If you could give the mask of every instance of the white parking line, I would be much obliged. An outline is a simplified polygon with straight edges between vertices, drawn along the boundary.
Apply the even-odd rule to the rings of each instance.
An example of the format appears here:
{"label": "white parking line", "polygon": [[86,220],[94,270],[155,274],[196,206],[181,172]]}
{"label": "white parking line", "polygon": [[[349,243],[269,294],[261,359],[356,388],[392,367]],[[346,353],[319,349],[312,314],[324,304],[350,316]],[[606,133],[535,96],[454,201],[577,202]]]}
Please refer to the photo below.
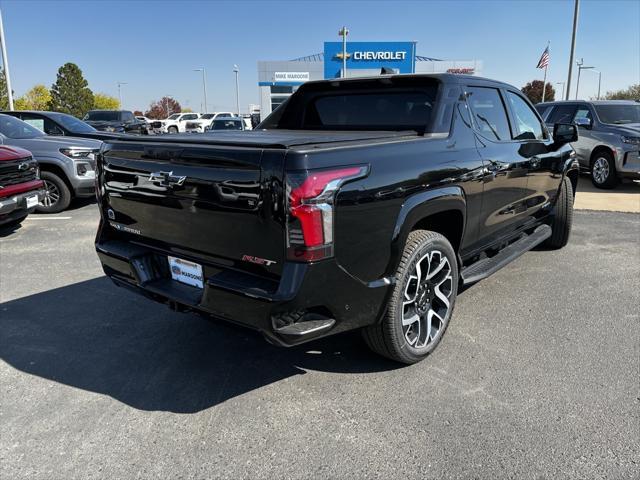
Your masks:
{"label": "white parking line", "polygon": [[66,220],[71,219],[73,218],[68,216],[66,217],[60,217],[40,216],[28,216],[26,220]]}

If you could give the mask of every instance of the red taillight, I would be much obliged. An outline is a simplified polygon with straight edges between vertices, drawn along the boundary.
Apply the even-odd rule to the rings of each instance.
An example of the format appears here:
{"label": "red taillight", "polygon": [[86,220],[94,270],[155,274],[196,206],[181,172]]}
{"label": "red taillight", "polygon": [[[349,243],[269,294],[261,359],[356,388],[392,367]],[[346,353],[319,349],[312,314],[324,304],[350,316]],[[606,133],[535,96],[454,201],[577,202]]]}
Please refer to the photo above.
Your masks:
{"label": "red taillight", "polygon": [[340,186],[346,181],[365,176],[368,167],[357,166],[338,169],[297,172],[287,174],[288,205],[289,213],[287,225],[287,233],[288,259],[302,261],[313,261],[333,256],[333,203],[335,195]]}

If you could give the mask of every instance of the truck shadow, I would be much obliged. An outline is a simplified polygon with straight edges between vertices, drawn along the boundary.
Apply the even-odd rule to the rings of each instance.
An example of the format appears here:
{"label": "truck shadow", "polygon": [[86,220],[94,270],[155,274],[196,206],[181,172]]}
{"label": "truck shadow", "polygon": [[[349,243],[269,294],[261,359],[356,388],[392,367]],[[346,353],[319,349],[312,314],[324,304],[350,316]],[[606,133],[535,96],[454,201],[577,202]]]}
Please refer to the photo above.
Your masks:
{"label": "truck shadow", "polygon": [[182,413],[198,412],[242,394],[310,370],[346,373],[374,372],[398,368],[396,364],[377,357],[368,351],[356,334],[339,335],[288,350],[268,345],[260,336],[245,330],[210,321],[193,314],[179,314],[115,286],[104,276],[0,304],[0,358],[18,370],[70,386],[110,396],[136,409]]}

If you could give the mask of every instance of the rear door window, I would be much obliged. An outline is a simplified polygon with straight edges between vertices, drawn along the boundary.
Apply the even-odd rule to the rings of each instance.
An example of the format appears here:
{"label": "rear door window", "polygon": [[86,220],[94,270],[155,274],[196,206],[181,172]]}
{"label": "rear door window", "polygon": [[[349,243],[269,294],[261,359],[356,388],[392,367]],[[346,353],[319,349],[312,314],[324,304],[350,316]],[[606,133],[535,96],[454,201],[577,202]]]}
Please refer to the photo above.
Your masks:
{"label": "rear door window", "polygon": [[470,107],[476,129],[488,139],[500,141],[511,140],[511,133],[505,107],[499,91],[495,88],[481,87],[467,87],[468,103]]}

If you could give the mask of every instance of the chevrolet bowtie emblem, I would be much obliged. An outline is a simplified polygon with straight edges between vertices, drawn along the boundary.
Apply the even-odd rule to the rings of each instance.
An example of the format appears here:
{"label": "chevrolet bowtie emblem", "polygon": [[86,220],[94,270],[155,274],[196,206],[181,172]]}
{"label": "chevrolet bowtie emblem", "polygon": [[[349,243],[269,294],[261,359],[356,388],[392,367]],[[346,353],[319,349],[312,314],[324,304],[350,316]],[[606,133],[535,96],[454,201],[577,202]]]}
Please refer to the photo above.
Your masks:
{"label": "chevrolet bowtie emblem", "polygon": [[[336,56],[339,59],[343,59],[343,53],[339,52],[341,53],[337,53]],[[350,53],[346,53],[344,56],[348,59],[351,58],[352,55]]]}
{"label": "chevrolet bowtie emblem", "polygon": [[168,172],[161,171],[151,173],[149,177],[149,181],[157,183],[161,186],[182,186],[186,180],[186,176],[174,176],[172,171]]}

